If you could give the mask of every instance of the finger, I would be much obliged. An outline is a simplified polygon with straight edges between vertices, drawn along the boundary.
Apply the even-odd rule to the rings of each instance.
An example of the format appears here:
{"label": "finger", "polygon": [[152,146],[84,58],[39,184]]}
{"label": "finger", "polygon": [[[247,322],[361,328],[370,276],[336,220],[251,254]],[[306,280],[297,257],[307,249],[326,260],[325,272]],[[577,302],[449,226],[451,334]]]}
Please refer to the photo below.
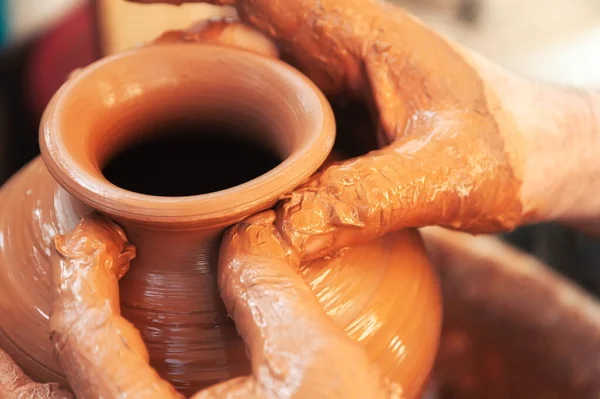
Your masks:
{"label": "finger", "polygon": [[389,6],[376,20],[372,26],[378,33],[377,40],[371,40],[361,55],[365,73],[363,90],[377,117],[381,134],[379,142],[388,146],[359,158],[332,166],[313,177],[309,183],[282,202],[278,210],[278,226],[290,243],[308,258],[317,258],[343,247],[364,242],[400,228],[436,225],[478,233],[512,230],[524,217],[523,205],[519,202],[521,181],[506,142],[498,117],[487,106],[486,87],[479,74],[460,51],[397,8]]}
{"label": "finger", "polygon": [[[435,225],[478,233],[508,230],[516,226],[521,217],[523,207],[515,198],[519,188],[518,181],[501,161],[501,146],[498,154],[485,153],[477,140],[463,142],[459,140],[436,138],[434,130],[430,136],[406,138],[359,158],[333,165],[318,173],[304,186],[294,192],[280,203],[277,210],[277,225],[291,245],[307,258],[317,258],[343,247],[360,243],[402,228]],[[445,121],[442,127],[462,129],[462,126],[453,126]]]}
{"label": "finger", "polygon": [[299,261],[280,238],[273,224],[275,215],[271,210],[236,225],[225,234],[219,258],[219,287],[225,304],[247,346],[252,363],[253,377],[256,383],[253,387],[255,393],[267,397],[277,397],[276,393],[288,392],[290,397],[369,398],[383,398],[386,392],[377,369],[371,365],[364,351],[347,337],[325,313],[312,292],[299,273],[297,267]]}
{"label": "finger", "polygon": [[85,217],[71,233],[55,238],[58,255],[54,257],[52,269],[53,275],[53,288],[55,295],[50,320],[51,336],[59,363],[78,398],[180,398],[181,396],[149,366],[147,350],[137,329],[120,315],[118,285],[118,279],[123,276],[135,254],[135,249],[128,243],[122,230],[109,220],[99,217]]}
{"label": "finger", "polygon": [[275,44],[266,36],[248,25],[240,23],[237,18],[231,17],[216,17],[196,24],[184,31],[169,31],[164,33],[153,42],[154,44],[175,43],[183,43],[214,44],[226,46],[248,51],[271,58],[279,58],[279,53]]}
{"label": "finger", "polygon": [[8,355],[7,353],[0,349],[0,397],[5,398],[26,398],[49,399],[71,399],[73,396],[69,393],[60,389],[59,385],[54,383],[48,384],[43,384],[32,381]]}

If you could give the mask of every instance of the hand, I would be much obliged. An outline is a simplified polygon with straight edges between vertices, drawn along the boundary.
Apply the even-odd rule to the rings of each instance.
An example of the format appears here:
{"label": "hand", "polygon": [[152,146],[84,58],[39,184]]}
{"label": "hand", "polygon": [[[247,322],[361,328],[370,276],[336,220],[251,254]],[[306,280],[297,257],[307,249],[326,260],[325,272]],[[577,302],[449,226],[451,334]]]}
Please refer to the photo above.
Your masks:
{"label": "hand", "polygon": [[272,38],[281,52],[283,58],[299,68],[331,96],[349,96],[365,102],[371,109],[379,131],[378,140],[383,148],[358,158],[330,166],[284,200],[279,206],[277,224],[294,247],[307,257],[318,257],[335,249],[370,239],[395,229],[435,225],[477,233],[509,230],[521,224],[549,217],[552,200],[548,176],[543,171],[552,164],[549,160],[544,164],[532,154],[547,137],[539,139],[539,121],[515,112],[512,104],[522,105],[525,100],[534,101],[532,85],[509,75],[488,62],[439,36],[399,9],[376,0],[323,0],[289,1],[259,0],[213,0],[212,4],[228,4],[236,7],[242,20]]}
{"label": "hand", "polygon": [[[360,346],[349,339],[325,312],[294,266],[296,260],[290,259],[279,241],[273,225],[274,212],[267,211],[235,226],[227,232],[219,262],[219,284],[226,306],[248,348],[251,357],[253,374],[228,381],[197,393],[194,398],[346,398],[400,399],[402,391],[397,385],[385,382]],[[181,398],[180,394],[151,368],[147,351],[139,333],[134,326],[121,316],[118,298],[118,281],[128,269],[130,261],[136,254],[119,227],[104,217],[85,217],[71,233],[55,238],[57,252],[53,264],[53,288],[55,295],[50,321],[51,336],[58,360],[78,398]],[[0,383],[7,379],[0,374]],[[65,396],[45,396],[51,398]]]}

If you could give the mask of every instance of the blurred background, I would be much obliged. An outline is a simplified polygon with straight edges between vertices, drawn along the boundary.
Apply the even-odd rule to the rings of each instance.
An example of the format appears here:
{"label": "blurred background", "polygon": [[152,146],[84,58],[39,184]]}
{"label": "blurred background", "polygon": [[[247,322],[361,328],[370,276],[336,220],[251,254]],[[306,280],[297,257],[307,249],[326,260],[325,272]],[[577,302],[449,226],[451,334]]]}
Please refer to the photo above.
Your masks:
{"label": "blurred background", "polygon": [[[104,56],[130,48],[153,38],[166,29],[181,28],[216,12],[214,7],[196,4],[178,7],[157,5],[151,7],[127,3],[121,0],[0,0],[0,184],[38,154],[37,134],[39,122],[46,104],[71,71]],[[398,4],[410,10],[432,28],[470,47],[510,70],[531,78],[563,84],[600,87],[600,0],[393,0]],[[600,295],[600,252],[595,241],[563,226],[551,225],[526,227],[508,235],[504,238],[537,256],[593,293]]]}

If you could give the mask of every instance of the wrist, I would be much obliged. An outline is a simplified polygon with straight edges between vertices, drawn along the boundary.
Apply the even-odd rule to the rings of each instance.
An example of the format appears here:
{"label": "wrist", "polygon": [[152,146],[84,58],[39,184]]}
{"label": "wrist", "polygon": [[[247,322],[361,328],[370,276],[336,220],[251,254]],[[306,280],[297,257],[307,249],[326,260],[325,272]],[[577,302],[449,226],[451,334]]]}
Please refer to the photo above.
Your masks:
{"label": "wrist", "polygon": [[600,157],[597,153],[600,149],[600,95],[589,91],[554,87],[543,87],[529,83],[531,101],[527,107],[516,111],[519,128],[526,140],[527,144],[522,191],[523,203],[534,216],[533,221],[556,221],[575,222],[579,220],[600,220],[600,196],[594,194],[600,190]]}
{"label": "wrist", "polygon": [[600,157],[600,91],[595,92],[540,84],[511,74],[487,60],[469,51],[466,57],[480,74],[486,93],[487,108],[493,114],[504,141],[504,146],[515,175],[522,182],[518,200],[522,206],[521,224],[549,221],[559,221],[571,223],[583,220],[600,222],[600,196],[593,195],[600,190]]}

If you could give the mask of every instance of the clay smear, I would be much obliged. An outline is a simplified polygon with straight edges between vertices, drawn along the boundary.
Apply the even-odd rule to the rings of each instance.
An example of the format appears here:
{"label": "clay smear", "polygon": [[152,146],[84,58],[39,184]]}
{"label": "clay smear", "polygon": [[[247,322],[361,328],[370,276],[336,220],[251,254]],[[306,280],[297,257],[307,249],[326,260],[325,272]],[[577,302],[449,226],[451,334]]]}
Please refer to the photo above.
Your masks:
{"label": "clay smear", "polygon": [[78,398],[176,398],[181,397],[170,384],[160,378],[148,364],[149,356],[139,331],[120,315],[118,281],[128,270],[130,260],[135,257],[135,248],[128,243],[122,230],[108,219],[93,216],[84,218],[72,233],[55,238],[57,255],[52,267],[52,278],[55,295],[50,318],[50,333],[58,360]]}

